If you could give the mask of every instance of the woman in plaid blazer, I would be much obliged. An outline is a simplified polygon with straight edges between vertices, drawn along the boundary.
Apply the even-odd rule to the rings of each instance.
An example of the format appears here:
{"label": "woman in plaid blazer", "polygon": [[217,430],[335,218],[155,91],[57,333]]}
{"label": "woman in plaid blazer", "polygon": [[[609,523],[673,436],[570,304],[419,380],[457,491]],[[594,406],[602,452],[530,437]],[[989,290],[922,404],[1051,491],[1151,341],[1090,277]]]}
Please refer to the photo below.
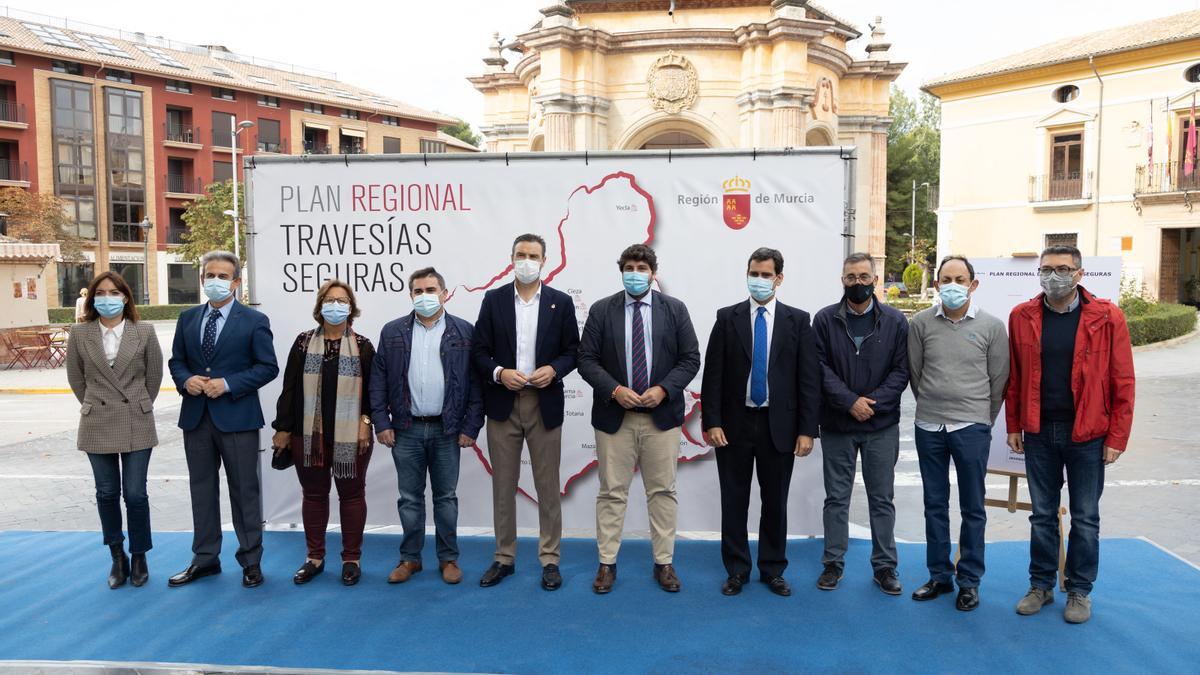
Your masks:
{"label": "woman in plaid blazer", "polygon": [[[86,297],[84,321],[72,330],[67,353],[67,375],[72,391],[81,404],[77,442],[79,450],[86,452],[92,466],[104,543],[110,547],[113,562],[107,584],[115,589],[130,579],[135,587],[144,585],[149,577],[145,554],[151,547],[151,528],[146,482],[151,449],[158,443],[152,406],[163,380],[163,357],[153,325],[139,322],[131,289],[119,274],[109,271],[94,277]],[[120,501],[124,494],[132,560],[124,553]]]}

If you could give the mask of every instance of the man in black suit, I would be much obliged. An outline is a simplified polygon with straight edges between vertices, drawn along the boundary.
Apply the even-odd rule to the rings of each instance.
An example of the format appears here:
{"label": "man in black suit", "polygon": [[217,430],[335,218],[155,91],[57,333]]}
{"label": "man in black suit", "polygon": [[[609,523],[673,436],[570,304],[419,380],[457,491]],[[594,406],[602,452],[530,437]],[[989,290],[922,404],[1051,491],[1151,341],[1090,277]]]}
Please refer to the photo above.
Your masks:
{"label": "man in black suit", "polygon": [[543,567],[541,586],[553,591],[563,584],[559,567],[562,530],[560,468],[562,422],[564,414],[564,378],[576,367],[579,333],[573,301],[569,295],[540,283],[545,260],[545,241],[536,234],[522,234],[515,239],[510,256],[517,280],[486,293],[475,328],[472,350],[474,365],[484,383],[483,394],[487,425],[487,439],[492,478],[496,549],[493,563],[479,581],[482,587],[494,586],[513,572],[516,549],[516,496],[523,445],[528,444],[539,510],[539,560]]}
{"label": "man in black suit", "polygon": [[687,309],[681,301],[650,290],[657,268],[657,257],[652,248],[639,243],[624,250],[618,262],[625,290],[592,304],[584,329],[579,354],[579,372],[593,388],[592,423],[596,433],[600,486],[597,498],[597,536],[600,564],[592,589],[599,594],[610,592],[614,581],[629,488],[636,467],[640,467],[647,498],[654,563],[653,577],[666,592],[678,592],[681,584],[673,565],[677,507],[676,470],[684,413],[684,391],[700,368],[699,346]]}
{"label": "man in black suit", "polygon": [[783,257],[777,249],[759,248],[749,257],[747,275],[750,299],[719,310],[706,350],[702,389],[702,424],[706,441],[715,448],[722,504],[722,558],[729,577],[721,588],[724,595],[738,595],[750,576],[751,561],[747,530],[747,520],[752,478],[756,463],[761,502],[758,555],[758,568],[762,579],[775,594],[788,597],[792,590],[782,575],[786,567],[787,500],[795,458],[810,455],[817,435],[820,398],[819,366],[808,313],[777,301],[776,292],[783,280]]}

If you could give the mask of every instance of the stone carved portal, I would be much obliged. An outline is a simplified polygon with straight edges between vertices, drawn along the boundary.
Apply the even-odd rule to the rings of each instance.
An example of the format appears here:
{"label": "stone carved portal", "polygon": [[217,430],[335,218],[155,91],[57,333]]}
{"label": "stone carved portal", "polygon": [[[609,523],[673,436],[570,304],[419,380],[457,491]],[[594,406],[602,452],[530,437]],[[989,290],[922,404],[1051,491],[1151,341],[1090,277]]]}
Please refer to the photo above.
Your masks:
{"label": "stone carved portal", "polygon": [[649,99],[653,108],[671,114],[677,114],[694,105],[698,92],[698,76],[694,65],[685,57],[670,52],[656,60],[650,67],[647,78]]}

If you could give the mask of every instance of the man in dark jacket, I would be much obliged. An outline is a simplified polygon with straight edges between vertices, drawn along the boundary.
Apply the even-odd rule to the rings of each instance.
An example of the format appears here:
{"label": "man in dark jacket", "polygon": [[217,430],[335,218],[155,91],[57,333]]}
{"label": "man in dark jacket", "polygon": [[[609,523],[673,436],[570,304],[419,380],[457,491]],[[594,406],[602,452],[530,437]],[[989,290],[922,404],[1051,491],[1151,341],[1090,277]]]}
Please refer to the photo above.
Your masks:
{"label": "man in dark jacket", "polygon": [[458,510],[456,488],[459,476],[461,448],[472,447],[483,424],[483,408],[479,382],[472,368],[470,355],[474,329],[470,323],[445,311],[446,285],[443,276],[431,267],[414,271],[409,281],[414,311],[383,326],[369,382],[371,416],[379,442],[390,448],[396,468],[399,488],[398,510],[404,534],[400,547],[400,561],[388,577],[389,583],[403,583],[422,569],[421,553],[425,540],[425,489],[427,476],[432,489],[438,558],[442,580],[453,585],[461,581],[456,533]]}
{"label": "man in dark jacket", "polygon": [[763,582],[777,595],[788,596],[792,590],[782,575],[787,566],[787,499],[796,457],[807,457],[812,451],[817,431],[821,387],[818,362],[808,313],[778,301],[775,294],[783,279],[783,255],[775,249],[761,248],[753,252],[747,264],[748,299],[719,310],[707,347],[702,384],[702,425],[706,441],[714,447],[720,487],[722,519],[722,557],[728,576],[722,588],[723,595],[738,595],[753,569],[746,526],[753,476],[757,473],[761,502],[757,565]]}
{"label": "man in dark jacket", "polygon": [[814,320],[817,349],[822,368],[823,392],[821,431],[825,491],[823,570],[816,585],[823,590],[834,590],[841,579],[848,542],[848,516],[858,454],[862,455],[863,477],[868,497],[874,579],[884,593],[898,596],[902,591],[897,574],[897,553],[895,541],[894,470],[899,451],[900,398],[909,381],[907,349],[908,321],[899,311],[874,301],[874,286],[877,278],[872,257],[864,253],[854,253],[844,260],[842,280],[844,299],[819,311]]}

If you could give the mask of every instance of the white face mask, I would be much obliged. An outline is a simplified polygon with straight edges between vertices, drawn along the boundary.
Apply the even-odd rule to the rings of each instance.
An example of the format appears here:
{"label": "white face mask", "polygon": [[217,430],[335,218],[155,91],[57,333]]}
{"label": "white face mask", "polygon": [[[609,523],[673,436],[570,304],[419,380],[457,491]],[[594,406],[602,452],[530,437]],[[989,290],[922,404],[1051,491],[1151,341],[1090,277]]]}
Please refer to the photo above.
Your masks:
{"label": "white face mask", "polygon": [[517,280],[524,284],[529,284],[535,282],[540,278],[541,264],[537,261],[526,259],[514,261],[514,269]]}

